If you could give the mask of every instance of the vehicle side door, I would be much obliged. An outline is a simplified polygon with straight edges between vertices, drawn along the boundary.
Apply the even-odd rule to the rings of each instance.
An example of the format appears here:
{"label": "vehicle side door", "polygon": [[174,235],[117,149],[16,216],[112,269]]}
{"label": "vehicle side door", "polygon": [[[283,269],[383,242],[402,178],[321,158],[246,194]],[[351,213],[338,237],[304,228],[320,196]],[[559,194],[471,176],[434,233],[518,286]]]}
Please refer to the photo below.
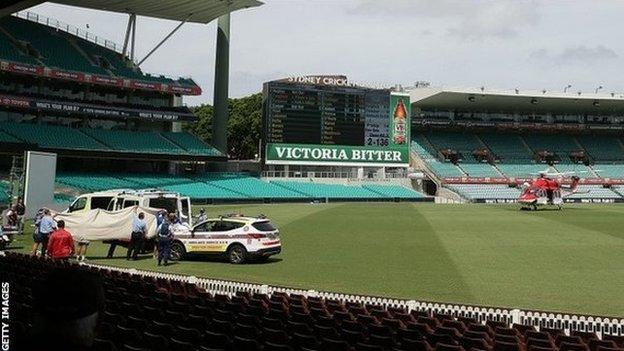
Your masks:
{"label": "vehicle side door", "polygon": [[190,238],[181,238],[181,240],[185,245],[187,252],[192,253],[219,253],[225,251],[223,239],[217,237],[219,233],[216,232],[218,220],[210,220],[199,224],[193,228]]}
{"label": "vehicle side door", "polygon": [[225,236],[229,239],[244,239],[239,237],[241,233],[237,229],[244,227],[244,223],[236,221],[228,220],[223,220],[217,223],[217,228],[220,233]]}
{"label": "vehicle side door", "polygon": [[179,200],[180,215],[180,219],[182,223],[187,223],[190,227],[193,224],[191,212],[191,204],[190,197],[180,197]]}

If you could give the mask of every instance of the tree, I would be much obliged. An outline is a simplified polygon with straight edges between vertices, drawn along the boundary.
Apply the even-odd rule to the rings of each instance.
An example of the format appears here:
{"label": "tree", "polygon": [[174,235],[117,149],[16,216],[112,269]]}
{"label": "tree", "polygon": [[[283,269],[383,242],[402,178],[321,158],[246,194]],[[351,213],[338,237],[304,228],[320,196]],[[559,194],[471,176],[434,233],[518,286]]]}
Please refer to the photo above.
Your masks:
{"label": "tree", "polygon": [[[235,99],[229,99],[228,107],[229,115],[227,130],[228,142],[228,154],[231,159],[252,159],[259,153],[258,146],[261,134],[262,122],[262,94],[258,93],[246,97]],[[184,128],[191,131],[202,140],[211,144],[212,136],[212,121],[214,113],[213,106],[206,104],[193,108],[192,110],[199,120],[195,123],[187,125]]]}

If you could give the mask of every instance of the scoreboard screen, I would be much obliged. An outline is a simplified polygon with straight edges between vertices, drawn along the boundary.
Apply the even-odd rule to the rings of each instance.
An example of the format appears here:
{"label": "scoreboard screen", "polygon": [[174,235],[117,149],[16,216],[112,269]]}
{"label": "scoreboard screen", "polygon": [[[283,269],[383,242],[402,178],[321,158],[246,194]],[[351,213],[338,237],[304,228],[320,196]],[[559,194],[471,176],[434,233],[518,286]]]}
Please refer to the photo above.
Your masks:
{"label": "scoreboard screen", "polygon": [[266,95],[265,130],[266,142],[271,143],[313,144],[332,145],[366,146],[389,146],[389,90],[378,90],[349,87],[318,86],[302,84],[294,84],[274,82],[268,84]]}
{"label": "scoreboard screen", "polygon": [[267,163],[282,164],[356,164],[407,164],[409,160],[408,140],[409,96],[403,94],[398,101],[395,94],[388,89],[375,89],[349,85],[345,76],[308,76],[289,78],[265,83],[263,89],[263,142],[266,147],[265,156]]}

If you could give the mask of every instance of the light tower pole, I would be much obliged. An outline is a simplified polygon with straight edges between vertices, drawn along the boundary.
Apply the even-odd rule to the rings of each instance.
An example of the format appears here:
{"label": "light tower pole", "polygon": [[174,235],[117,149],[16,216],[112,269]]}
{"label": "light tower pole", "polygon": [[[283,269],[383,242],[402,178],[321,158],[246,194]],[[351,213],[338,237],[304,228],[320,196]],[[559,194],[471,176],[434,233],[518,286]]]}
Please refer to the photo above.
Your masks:
{"label": "light tower pole", "polygon": [[217,38],[216,47],[215,74],[213,98],[214,112],[212,127],[212,145],[227,156],[227,135],[228,113],[229,65],[230,20],[230,15],[229,13],[218,18]]}

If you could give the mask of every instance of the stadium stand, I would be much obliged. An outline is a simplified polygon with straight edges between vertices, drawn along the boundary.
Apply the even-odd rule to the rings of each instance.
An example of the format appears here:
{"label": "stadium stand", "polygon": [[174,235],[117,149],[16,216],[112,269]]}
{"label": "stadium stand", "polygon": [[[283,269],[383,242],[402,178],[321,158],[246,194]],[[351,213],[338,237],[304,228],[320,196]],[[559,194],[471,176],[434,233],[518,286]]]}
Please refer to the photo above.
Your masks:
{"label": "stadium stand", "polygon": [[578,136],[577,139],[582,146],[589,154],[593,161],[597,163],[607,161],[607,162],[620,161],[624,158],[624,149],[619,139],[611,136],[605,136],[585,135],[583,136]]}
{"label": "stadium stand", "polygon": [[185,281],[134,274],[11,253],[0,256],[0,279],[11,284],[12,298],[11,343],[17,347],[26,349],[33,340],[29,335],[38,312],[34,307],[36,289],[52,270],[70,276],[79,270],[89,272],[102,282],[105,302],[95,333],[94,350],[178,350],[182,351],[235,350],[265,351],[290,350],[446,351],[479,350],[504,351],[520,350],[581,351],[621,351],[624,338],[605,334],[600,339],[596,333],[588,331],[571,331],[568,336],[563,329],[545,328],[488,320],[400,308],[385,308],[379,305],[277,292],[270,294],[235,291],[230,295],[209,293],[197,285]]}
{"label": "stadium stand", "polygon": [[455,177],[466,176],[457,166],[446,161],[440,161],[436,158],[437,152],[423,134],[418,133],[413,136],[411,144],[412,151],[419,155],[419,157],[423,159],[435,174],[441,177]]}
{"label": "stadium stand", "polygon": [[200,199],[224,199],[231,200],[246,199],[247,196],[235,191],[211,185],[204,182],[199,181],[190,183],[176,185],[164,186],[163,189],[168,191],[177,192],[184,196],[188,196],[195,200]]}
{"label": "stadium stand", "polygon": [[8,122],[1,122],[0,127],[0,141],[14,143],[19,142],[37,145],[42,148],[53,149],[94,150],[136,153],[182,155],[221,156],[221,153],[214,148],[206,144],[188,132],[139,132],[123,130],[111,130],[82,128],[78,129],[62,126],[39,124]]}
{"label": "stadium stand", "polygon": [[542,171],[549,166],[546,164],[501,164],[496,165],[501,171],[501,172],[510,177],[529,177],[527,178],[535,177],[538,173],[538,172]]}
{"label": "stadium stand", "polygon": [[594,170],[600,177],[605,178],[624,178],[624,164],[596,164],[592,166]]}
{"label": "stadium stand", "polygon": [[487,163],[462,163],[458,165],[468,176],[473,177],[500,177],[501,175],[493,166]]}
{"label": "stadium stand", "polygon": [[301,182],[295,181],[283,181],[271,181],[271,183],[295,192],[307,195],[307,197],[316,198],[349,199],[369,199],[382,198],[381,194],[374,192],[362,187],[356,186],[348,186],[336,184],[325,184],[312,181]]}
{"label": "stadium stand", "polygon": [[231,172],[218,172],[195,176],[181,176],[142,174],[119,174],[57,173],[56,181],[59,186],[73,188],[78,192],[98,191],[110,189],[129,189],[160,188],[164,190],[178,192],[195,200],[212,199],[244,200],[261,199],[272,199],[276,200],[285,199],[301,200],[314,199],[367,199],[371,200],[390,199],[420,199],[424,197],[421,193],[405,187],[396,185],[380,185],[376,184],[356,185],[328,184],[309,181],[304,182],[275,180],[265,181],[245,173]]}
{"label": "stadium stand", "polygon": [[[0,31],[0,58],[6,60],[16,62],[20,62],[34,65],[39,64],[35,59],[25,54],[21,51],[11,42],[9,37],[4,33]],[[0,24],[0,29],[3,27]]]}
{"label": "stadium stand", "polygon": [[204,143],[200,140],[191,134],[187,132],[165,132],[160,134],[170,141],[190,153],[200,155],[212,155],[217,156],[221,154],[214,148]]}
{"label": "stadium stand", "polygon": [[580,199],[588,197],[587,193],[591,194],[591,199],[620,199],[622,198],[621,194],[617,193],[609,188],[605,188],[601,185],[579,185],[578,188],[578,193],[567,196],[571,199]]}
{"label": "stadium stand", "polygon": [[447,186],[464,197],[472,200],[479,199],[517,199],[520,195],[520,190],[517,188],[512,188],[505,184],[501,185],[495,184],[491,185],[471,184],[451,184]]}
{"label": "stadium stand", "polygon": [[71,44],[64,32],[55,32],[49,27],[11,16],[0,19],[0,27],[7,32],[17,40],[26,44],[32,45],[39,55],[38,59],[42,61],[46,66],[77,71],[106,75],[108,74],[103,68],[94,65],[85,57],[80,54]]}
{"label": "stadium stand", "polygon": [[520,136],[511,134],[485,133],[478,136],[491,151],[497,157],[504,163],[527,163],[532,161],[532,155],[531,151],[526,144],[525,144]]}
{"label": "stadium stand", "polygon": [[18,139],[8,134],[0,129],[0,142],[5,143],[19,143],[22,142]]}
{"label": "stadium stand", "polygon": [[306,194],[288,189],[272,183],[263,181],[257,178],[244,174],[230,174],[219,173],[215,174],[211,174],[198,178],[202,181],[211,185],[239,193],[249,198],[298,198],[307,197]]}
{"label": "stadium stand", "polygon": [[555,135],[535,134],[527,134],[522,137],[530,147],[535,151],[546,150],[555,153],[558,157],[559,162],[564,163],[570,163],[571,161],[569,156],[570,152],[582,149],[582,147],[577,143],[573,137],[565,135],[553,134]]}
{"label": "stadium stand", "polygon": [[131,189],[140,187],[140,184],[135,182],[119,178],[109,175],[85,174],[71,174],[65,173],[56,175],[56,182],[63,186],[75,188],[80,192],[99,191],[111,189]]}
{"label": "stadium stand", "polygon": [[0,180],[0,204],[6,204],[9,200],[9,195],[8,197],[9,191],[9,184],[5,182]]}
{"label": "stadium stand", "polygon": [[[44,65],[51,68],[57,68],[106,76],[113,76],[161,83],[170,84],[174,83],[186,86],[197,86],[193,79],[183,78],[176,80],[163,76],[154,76],[142,73],[139,69],[134,67],[133,63],[119,53],[65,32],[48,26],[13,16],[6,16],[0,20],[0,58],[10,61],[34,65]],[[24,50],[17,49],[11,38],[23,45]]]}
{"label": "stadium stand", "polygon": [[105,150],[107,147],[91,137],[80,132],[79,130],[66,127],[40,124],[19,123],[11,122],[0,123],[0,129],[6,133],[29,144],[36,144],[43,148],[62,149],[100,150]]}
{"label": "stadium stand", "polygon": [[457,166],[451,163],[447,162],[442,162],[434,159],[427,162],[430,167],[431,167],[432,171],[441,177],[460,177],[465,175]]}
{"label": "stadium stand", "polygon": [[[619,179],[624,178],[624,155],[622,143],[618,138],[610,136],[582,136],[539,134],[515,134],[440,132],[431,131],[426,134],[414,133],[411,144],[412,152],[419,156],[434,173],[442,179],[449,177],[473,177],[478,178],[497,177],[532,178],[550,166],[546,163],[537,163],[534,159],[536,151],[545,150],[553,152],[557,155],[557,162],[553,163],[554,171],[569,174],[573,174],[582,178],[598,178]],[[446,184],[447,187],[469,200],[487,199],[516,199],[520,193],[519,189],[509,187],[505,184],[496,185],[478,184]],[[603,188],[599,185],[580,185],[579,193],[569,197],[573,199],[595,198],[600,199],[619,199],[623,197],[616,191]],[[472,159],[472,150],[485,146],[496,161],[493,165],[486,163],[477,163]],[[569,156],[572,151],[583,151],[596,163],[589,166],[573,162]],[[462,157],[456,165],[443,160],[440,150],[450,148],[461,153]]]}
{"label": "stadium stand", "polygon": [[371,184],[369,185],[363,185],[362,187],[368,190],[379,194],[385,197],[392,198],[419,198],[423,197],[423,195],[411,189],[406,188],[401,186],[391,185],[383,185]]}
{"label": "stadium stand", "polygon": [[130,182],[135,183],[147,188],[157,188],[165,186],[186,184],[194,182],[192,179],[182,176],[177,176],[165,174],[136,174],[116,174],[110,176],[116,176],[122,179]]}
{"label": "stadium stand", "polygon": [[145,152],[153,154],[182,154],[186,152],[156,132],[117,130],[99,130],[82,128],[81,131],[92,138],[108,146],[114,150],[136,152],[138,153]]}
{"label": "stadium stand", "polygon": [[425,136],[437,150],[446,149],[452,149],[460,153],[460,162],[469,162],[474,161],[472,154],[474,150],[485,147],[474,134],[466,134],[451,132],[440,132],[435,132],[429,133]]}

